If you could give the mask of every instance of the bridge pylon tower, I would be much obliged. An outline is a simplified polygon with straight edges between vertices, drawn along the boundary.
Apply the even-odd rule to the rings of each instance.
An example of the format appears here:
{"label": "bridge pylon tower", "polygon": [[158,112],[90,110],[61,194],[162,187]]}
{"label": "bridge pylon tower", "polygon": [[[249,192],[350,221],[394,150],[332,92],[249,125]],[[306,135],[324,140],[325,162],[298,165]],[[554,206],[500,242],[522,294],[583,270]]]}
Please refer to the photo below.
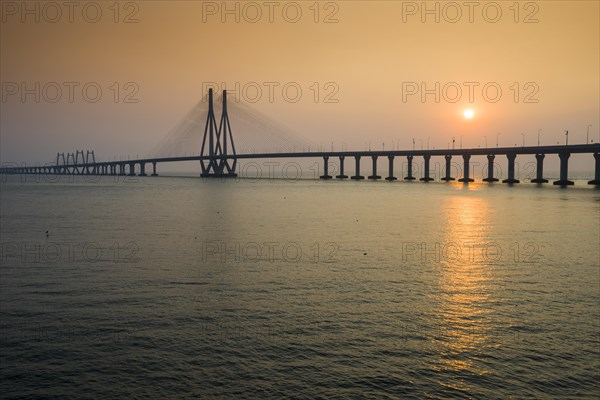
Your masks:
{"label": "bridge pylon tower", "polygon": [[[208,113],[200,156],[209,158],[200,160],[201,168],[201,177],[237,177],[236,171],[237,161],[235,147],[233,140],[232,133],[227,111],[227,98],[225,89],[223,92],[223,100],[221,120],[218,129],[214,115],[213,100],[213,90],[209,88],[208,99]],[[206,147],[208,140],[208,150]]]}

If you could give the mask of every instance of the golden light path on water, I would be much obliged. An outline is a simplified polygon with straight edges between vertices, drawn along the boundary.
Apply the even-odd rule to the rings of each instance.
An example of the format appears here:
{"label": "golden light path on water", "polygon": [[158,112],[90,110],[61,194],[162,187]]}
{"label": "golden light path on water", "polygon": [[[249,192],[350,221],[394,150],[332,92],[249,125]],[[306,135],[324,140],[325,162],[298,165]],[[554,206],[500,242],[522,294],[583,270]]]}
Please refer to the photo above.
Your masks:
{"label": "golden light path on water", "polygon": [[[461,376],[461,371],[477,376],[485,375],[491,372],[473,359],[482,347],[490,346],[490,337],[486,334],[491,330],[489,315],[492,311],[490,305],[494,291],[490,285],[495,281],[489,277],[493,272],[481,256],[481,252],[489,243],[491,225],[488,217],[491,211],[485,198],[471,196],[468,191],[464,195],[452,196],[447,199],[445,224],[444,229],[446,233],[445,239],[440,245],[440,255],[441,266],[439,286],[440,290],[437,302],[440,325],[437,329],[440,338],[439,347],[438,367],[441,376],[445,376],[444,372],[451,372],[453,376]],[[472,385],[465,381],[456,379],[448,380],[441,379],[440,384],[454,390],[469,391]]]}

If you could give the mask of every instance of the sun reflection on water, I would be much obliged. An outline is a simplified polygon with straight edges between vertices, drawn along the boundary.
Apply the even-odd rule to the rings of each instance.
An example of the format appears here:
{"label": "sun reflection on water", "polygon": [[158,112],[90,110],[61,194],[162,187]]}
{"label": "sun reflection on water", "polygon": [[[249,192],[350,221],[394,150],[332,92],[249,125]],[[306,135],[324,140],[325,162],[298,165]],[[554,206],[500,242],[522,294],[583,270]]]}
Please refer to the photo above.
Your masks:
{"label": "sun reflection on water", "polygon": [[[445,210],[447,214],[444,241],[460,249],[460,256],[441,258],[441,264],[438,299],[436,300],[439,324],[438,330],[439,346],[438,363],[437,367],[439,371],[466,372],[477,375],[483,375],[490,373],[476,360],[481,348],[491,345],[487,332],[491,329],[489,318],[491,311],[492,282],[490,269],[478,259],[469,255],[472,251],[486,245],[490,235],[489,215],[490,211],[486,199],[467,195],[449,197]],[[468,382],[449,381],[439,383],[450,388],[461,391],[469,389]]]}

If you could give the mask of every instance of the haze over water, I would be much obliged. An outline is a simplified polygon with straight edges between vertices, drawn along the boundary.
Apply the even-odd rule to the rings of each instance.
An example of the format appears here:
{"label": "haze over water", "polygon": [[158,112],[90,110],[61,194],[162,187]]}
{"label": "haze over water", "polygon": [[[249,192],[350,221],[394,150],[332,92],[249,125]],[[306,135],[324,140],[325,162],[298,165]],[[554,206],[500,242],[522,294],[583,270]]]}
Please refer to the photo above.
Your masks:
{"label": "haze over water", "polygon": [[[451,399],[592,399],[600,393],[600,187],[587,184],[600,181],[600,130],[600,1],[515,1],[34,1],[1,0],[0,11],[0,169],[0,202],[0,399]],[[382,176],[380,181],[318,180],[329,176]],[[199,178],[199,174],[230,175],[229,180]],[[447,175],[474,183],[440,182]],[[519,184],[481,183],[491,177]],[[558,180],[576,185],[562,189],[551,184]],[[293,153],[297,158],[278,158],[272,153]],[[537,187],[532,179],[550,181]]]}
{"label": "haze over water", "polygon": [[4,176],[0,191],[2,248],[0,328],[1,388],[2,398],[127,398],[593,398],[598,394],[600,270],[600,192],[580,182],[566,190],[552,186],[442,183],[298,181],[242,179],[227,181],[169,177],[150,178],[98,177],[21,182],[18,176]]}

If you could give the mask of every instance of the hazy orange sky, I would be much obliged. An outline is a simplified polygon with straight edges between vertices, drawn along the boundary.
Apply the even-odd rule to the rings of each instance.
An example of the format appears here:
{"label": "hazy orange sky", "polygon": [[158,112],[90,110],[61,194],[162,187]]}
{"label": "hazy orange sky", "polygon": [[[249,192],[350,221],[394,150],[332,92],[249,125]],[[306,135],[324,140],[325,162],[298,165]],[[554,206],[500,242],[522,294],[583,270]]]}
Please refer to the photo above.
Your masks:
{"label": "hazy orange sky", "polygon": [[[244,100],[256,101],[252,106],[327,148],[333,140],[336,149],[344,142],[348,149],[363,149],[370,140],[373,148],[412,147],[412,140],[430,140],[430,147],[446,148],[452,136],[463,137],[463,147],[484,146],[484,135],[492,147],[500,131],[500,145],[521,145],[523,132],[528,145],[536,145],[539,128],[543,145],[564,141],[564,129],[570,129],[570,143],[584,143],[590,123],[590,138],[599,142],[599,38],[600,2],[596,1],[480,2],[418,2],[368,1],[304,2],[239,2],[157,1],[121,2],[116,9],[112,2],[77,2],[70,11],[62,2],[54,3],[2,1],[1,50],[2,99],[0,124],[2,161],[50,161],[56,153],[93,148],[98,158],[111,159],[119,155],[143,155],[151,149],[203,95],[210,82],[223,83]],[[407,90],[424,86],[433,91],[422,100],[421,93],[411,94]],[[463,118],[463,111],[470,106],[476,115],[471,121]],[[303,91],[297,102],[291,102],[298,87]],[[97,102],[92,102],[97,87],[103,91]],[[439,82],[439,103],[435,98],[435,83]],[[473,88],[474,101],[470,104],[469,87]],[[262,90],[262,96],[255,100],[257,87]],[[62,87],[62,95],[57,98],[56,86]],[[73,99],[69,99],[69,84],[73,89]],[[463,90],[460,99],[455,88]],[[87,99],[81,90],[86,85]]]}

